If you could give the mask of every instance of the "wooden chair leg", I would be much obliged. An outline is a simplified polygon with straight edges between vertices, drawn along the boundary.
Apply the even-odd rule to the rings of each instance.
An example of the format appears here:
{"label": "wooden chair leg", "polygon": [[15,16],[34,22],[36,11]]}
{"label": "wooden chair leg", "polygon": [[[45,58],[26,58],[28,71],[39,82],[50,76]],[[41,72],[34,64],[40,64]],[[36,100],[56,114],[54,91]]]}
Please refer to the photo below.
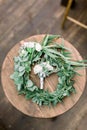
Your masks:
{"label": "wooden chair leg", "polygon": [[62,24],[62,28],[64,28],[65,20],[66,22],[67,16],[68,14],[73,1],[74,0],[69,0],[66,8],[63,20]]}

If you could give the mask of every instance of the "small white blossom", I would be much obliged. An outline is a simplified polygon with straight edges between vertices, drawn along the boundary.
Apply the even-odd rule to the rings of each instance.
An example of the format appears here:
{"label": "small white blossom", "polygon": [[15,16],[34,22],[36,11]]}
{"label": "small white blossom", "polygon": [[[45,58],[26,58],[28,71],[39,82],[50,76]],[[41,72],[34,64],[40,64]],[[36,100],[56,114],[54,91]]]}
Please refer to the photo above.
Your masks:
{"label": "small white blossom", "polygon": [[38,50],[38,52],[42,50],[42,46],[38,43],[36,43],[35,48],[37,52]]}
{"label": "small white blossom", "polygon": [[30,48],[34,48],[34,46],[35,42],[28,42],[28,47]]}
{"label": "small white blossom", "polygon": [[53,70],[53,67],[49,64],[46,65],[46,66],[48,70]]}
{"label": "small white blossom", "polygon": [[24,42],[25,43],[21,45],[24,47],[28,47],[28,42]]}
{"label": "small white blossom", "polygon": [[38,63],[38,65],[35,65],[34,70],[34,72],[35,74],[43,72],[42,71],[42,65],[41,67]]}
{"label": "small white blossom", "polygon": [[34,42],[24,42],[24,44],[22,44],[22,48],[34,48],[35,46],[35,50],[39,52],[40,51],[42,50],[42,45],[41,47],[40,43]]}
{"label": "small white blossom", "polygon": [[19,55],[22,56],[26,55],[26,50],[25,52],[24,48],[21,48],[19,51]]}
{"label": "small white blossom", "polygon": [[65,93],[63,93],[63,96],[67,96],[67,94]]}
{"label": "small white blossom", "polygon": [[24,44],[22,44],[22,47],[27,48],[25,47],[30,48],[34,48],[34,46],[35,42],[24,42]]}
{"label": "small white blossom", "polygon": [[21,52],[23,55],[27,52],[23,49]]}
{"label": "small white blossom", "polygon": [[49,70],[53,70],[53,67],[48,63],[50,62],[43,62],[42,64]]}

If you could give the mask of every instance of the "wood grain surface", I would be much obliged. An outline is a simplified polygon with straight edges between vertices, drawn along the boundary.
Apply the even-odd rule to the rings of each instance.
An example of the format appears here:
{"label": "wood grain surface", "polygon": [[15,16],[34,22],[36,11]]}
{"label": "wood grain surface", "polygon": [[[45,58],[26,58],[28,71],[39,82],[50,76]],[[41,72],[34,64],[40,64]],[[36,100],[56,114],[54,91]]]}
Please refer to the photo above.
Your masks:
{"label": "wood grain surface", "polygon": [[[14,107],[18,109],[20,111],[27,115],[34,117],[45,118],[49,118],[57,116],[64,113],[65,112],[74,106],[79,99],[82,94],[83,93],[86,81],[86,73],[85,69],[83,69],[79,70],[79,73],[83,76],[75,76],[75,83],[74,85],[76,89],[77,94],[72,94],[71,96],[64,99],[64,103],[58,103],[57,106],[53,107],[41,106],[41,107],[29,100],[26,100],[23,95],[18,95],[18,93],[14,84],[13,80],[10,79],[10,76],[13,72],[14,65],[13,58],[18,55],[18,51],[20,46],[20,43],[22,43],[26,41],[35,41],[40,42],[44,36],[45,35],[34,35],[36,36],[32,36],[18,43],[10,50],[5,59],[2,67],[2,71],[1,75],[2,85],[5,93],[10,102],[12,103]],[[50,90],[48,91],[54,91],[55,87],[56,89],[56,84],[58,83],[57,76],[55,75],[53,75],[46,78],[45,85],[45,89],[46,87]],[[70,43],[65,40],[64,39],[64,43],[66,47],[70,48],[70,50],[72,53],[72,59],[77,60],[82,60],[82,58],[79,53]],[[60,45],[61,43],[61,39],[58,39],[57,41]],[[37,80],[37,83],[39,79],[38,79],[35,77],[33,78]],[[53,87],[54,85],[54,89]]]}

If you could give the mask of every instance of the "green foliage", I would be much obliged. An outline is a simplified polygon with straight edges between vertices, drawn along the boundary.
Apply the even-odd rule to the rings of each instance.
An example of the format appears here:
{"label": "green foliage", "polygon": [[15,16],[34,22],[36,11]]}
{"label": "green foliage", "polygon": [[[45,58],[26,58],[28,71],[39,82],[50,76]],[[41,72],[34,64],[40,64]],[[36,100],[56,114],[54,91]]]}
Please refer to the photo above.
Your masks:
{"label": "green foliage", "polygon": [[52,40],[62,37],[59,35],[46,35],[43,39],[41,44],[44,46],[46,46],[51,43],[54,41]]}
{"label": "green foliage", "polygon": [[[35,103],[36,103],[41,106],[42,105],[46,105],[50,106],[51,105],[55,105],[59,102],[62,102],[65,96],[70,96],[71,93],[75,93],[74,82],[75,82],[73,79],[76,74],[79,74],[76,72],[76,68],[80,67],[84,67],[87,66],[87,65],[83,63],[87,61],[71,61],[70,57],[70,53],[68,48],[64,47],[64,43],[62,44],[55,43],[55,39],[60,38],[60,35],[46,35],[43,39],[41,43],[42,45],[42,50],[38,52],[36,52],[34,48],[20,48],[18,56],[14,58],[14,73],[9,77],[12,79],[13,79],[19,93],[20,94],[24,94],[26,99],[30,99]],[[30,76],[31,69],[32,65],[36,64],[37,63],[41,63],[42,61],[47,62],[45,61],[49,61],[50,65],[54,67],[55,69],[51,72],[47,73],[47,77],[48,75],[54,72],[55,73],[58,75],[58,84],[55,91],[50,93],[50,92],[46,90],[42,90],[39,88],[31,81]],[[54,44],[50,45],[48,45],[52,43]],[[23,50],[24,52],[21,51]]]}

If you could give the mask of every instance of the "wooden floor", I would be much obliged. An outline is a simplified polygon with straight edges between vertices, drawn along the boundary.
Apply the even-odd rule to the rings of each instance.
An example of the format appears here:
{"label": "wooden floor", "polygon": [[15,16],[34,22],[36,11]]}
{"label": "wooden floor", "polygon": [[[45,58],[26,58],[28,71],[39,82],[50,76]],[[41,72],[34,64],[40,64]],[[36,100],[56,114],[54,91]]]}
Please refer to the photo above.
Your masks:
{"label": "wooden floor", "polygon": [[[0,0],[0,70],[1,72],[1,67],[4,59],[9,50],[19,41],[28,37],[35,34],[42,34],[46,33],[57,34],[61,34],[64,38],[72,43],[77,49],[80,53],[84,59],[87,59],[87,30],[84,29],[75,24],[68,21],[66,22],[65,29],[61,29],[61,24],[65,7],[61,6],[60,4],[60,0],[8,0]],[[1,81],[0,84],[0,130],[54,130],[87,130],[87,83],[85,89],[85,90],[83,94],[77,104],[70,110],[65,113],[64,114],[52,119],[39,119],[27,116],[17,110],[10,104],[8,100],[5,96],[2,88]],[[70,16],[71,16],[86,24],[87,24],[87,0],[78,0],[75,9],[70,11]]]}

